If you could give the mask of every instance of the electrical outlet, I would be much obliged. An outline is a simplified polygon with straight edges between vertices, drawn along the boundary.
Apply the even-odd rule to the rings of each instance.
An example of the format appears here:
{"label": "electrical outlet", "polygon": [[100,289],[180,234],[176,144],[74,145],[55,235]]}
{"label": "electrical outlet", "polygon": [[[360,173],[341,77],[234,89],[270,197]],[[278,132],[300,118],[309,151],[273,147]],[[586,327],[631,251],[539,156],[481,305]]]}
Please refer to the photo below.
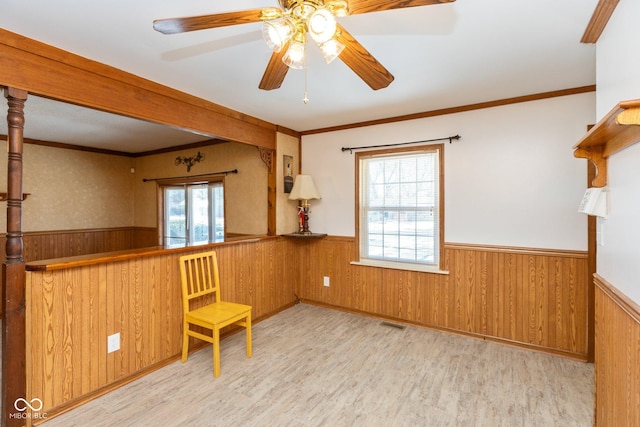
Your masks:
{"label": "electrical outlet", "polygon": [[108,353],[111,353],[120,349],[120,335],[121,334],[117,333],[107,337],[107,349]]}
{"label": "electrical outlet", "polygon": [[324,276],[323,282],[323,286],[328,287],[330,286],[330,278],[328,276]]}

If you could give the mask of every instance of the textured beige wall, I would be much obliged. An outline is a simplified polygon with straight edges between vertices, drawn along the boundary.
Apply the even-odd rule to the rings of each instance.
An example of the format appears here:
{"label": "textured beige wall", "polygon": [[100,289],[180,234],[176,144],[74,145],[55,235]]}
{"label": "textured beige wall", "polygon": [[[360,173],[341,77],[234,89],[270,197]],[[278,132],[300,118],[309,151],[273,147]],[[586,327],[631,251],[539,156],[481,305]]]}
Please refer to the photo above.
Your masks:
{"label": "textured beige wall", "polygon": [[[153,182],[142,182],[142,178],[164,178],[205,174],[229,170],[238,169],[238,174],[230,174],[225,177],[225,187],[226,229],[227,233],[253,234],[267,234],[267,165],[261,160],[258,148],[245,144],[230,142],[210,146],[142,157],[135,159],[135,226],[148,227],[157,227],[157,184]],[[186,165],[175,165],[176,156],[192,157],[199,151],[205,155],[205,159],[192,167],[190,172],[186,172]]]}
{"label": "textured beige wall", "polygon": [[[24,144],[23,192],[32,194],[23,202],[22,231],[66,230],[73,229],[119,227],[133,226],[133,176],[130,171],[133,159],[120,156],[101,154],[29,144]],[[7,192],[7,153],[5,149],[0,156],[0,191]],[[0,207],[0,232],[6,232],[6,203]]]}
{"label": "textured beige wall", "polygon": [[[22,228],[24,232],[96,228],[124,227],[128,226],[157,227],[157,188],[155,182],[142,183],[142,178],[158,178],[204,174],[234,169],[238,169],[239,174],[230,174],[225,177],[225,197],[227,224],[227,232],[246,234],[267,234],[267,168],[256,147],[238,143],[224,143],[206,147],[136,158],[95,153],[28,144],[24,145],[24,174],[23,192],[31,194],[23,204]],[[188,174],[184,165],[175,166],[176,156],[193,156],[199,151],[205,154],[205,160],[193,166]],[[6,192],[7,170],[7,155],[4,149],[0,155],[0,192]],[[0,232],[6,232],[6,203],[0,207]]]}
{"label": "textured beige wall", "polygon": [[283,155],[293,156],[292,172],[294,177],[300,173],[299,166],[300,162],[299,143],[299,139],[282,133],[277,133],[276,172],[277,181],[276,198],[276,234],[284,234],[294,232],[298,230],[297,201],[288,200],[288,193],[284,193],[284,166]]}

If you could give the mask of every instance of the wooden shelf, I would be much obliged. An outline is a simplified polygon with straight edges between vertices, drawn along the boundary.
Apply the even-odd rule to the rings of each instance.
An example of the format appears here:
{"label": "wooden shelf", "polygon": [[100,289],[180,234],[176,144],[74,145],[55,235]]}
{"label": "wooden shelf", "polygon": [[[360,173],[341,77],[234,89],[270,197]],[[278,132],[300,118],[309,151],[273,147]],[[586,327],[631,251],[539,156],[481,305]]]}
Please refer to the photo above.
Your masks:
{"label": "wooden shelf", "polygon": [[290,238],[309,239],[326,237],[327,235],[328,234],[320,233],[303,234],[301,233],[287,233],[289,234],[284,234],[281,236]]}
{"label": "wooden shelf", "polygon": [[607,183],[607,158],[613,154],[635,143],[640,141],[640,99],[621,102],[596,124],[574,147],[574,156],[578,158],[586,158],[595,164],[597,171],[592,183],[593,187],[604,187]]}

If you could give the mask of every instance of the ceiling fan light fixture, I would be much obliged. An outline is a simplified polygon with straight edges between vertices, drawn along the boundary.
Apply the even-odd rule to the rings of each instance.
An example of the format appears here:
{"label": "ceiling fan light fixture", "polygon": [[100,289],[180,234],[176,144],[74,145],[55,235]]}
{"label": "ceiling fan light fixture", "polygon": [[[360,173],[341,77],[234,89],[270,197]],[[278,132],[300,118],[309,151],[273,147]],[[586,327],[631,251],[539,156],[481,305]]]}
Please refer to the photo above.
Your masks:
{"label": "ceiling fan light fixture", "polygon": [[313,1],[304,0],[302,1],[295,1],[294,5],[290,8],[291,16],[295,18],[293,19],[305,21],[319,6],[317,2]]}
{"label": "ceiling fan light fixture", "polygon": [[284,17],[282,18],[263,22],[262,34],[267,46],[275,52],[279,52],[283,47],[293,36],[295,32],[295,24],[288,18]]}
{"label": "ceiling fan light fixture", "polygon": [[325,6],[334,16],[339,17],[343,17],[348,15],[348,5],[347,1],[343,0],[337,0],[335,1],[331,1],[325,2]]}
{"label": "ceiling fan light fixture", "polygon": [[331,12],[324,8],[319,8],[309,16],[307,23],[307,28],[310,35],[313,40],[320,44],[328,41],[335,35],[337,24],[335,18]]}
{"label": "ceiling fan light fixture", "polygon": [[271,7],[267,8],[265,8],[261,10],[260,19],[264,21],[267,21],[277,19],[283,16],[282,10],[277,8]]}
{"label": "ceiling fan light fixture", "polygon": [[301,69],[305,68],[305,63],[306,45],[304,40],[301,41],[297,39],[291,42],[287,51],[283,57],[282,60],[288,67],[296,69]]}
{"label": "ceiling fan light fixture", "polygon": [[335,39],[331,39],[319,45],[318,46],[327,64],[331,63],[335,59],[338,57],[345,47],[344,45]]}

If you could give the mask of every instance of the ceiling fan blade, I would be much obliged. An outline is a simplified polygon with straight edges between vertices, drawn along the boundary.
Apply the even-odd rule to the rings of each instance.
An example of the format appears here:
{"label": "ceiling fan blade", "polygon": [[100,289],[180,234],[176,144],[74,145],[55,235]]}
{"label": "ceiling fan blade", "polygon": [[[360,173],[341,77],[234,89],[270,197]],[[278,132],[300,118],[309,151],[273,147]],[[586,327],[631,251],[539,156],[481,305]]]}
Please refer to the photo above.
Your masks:
{"label": "ceiling fan blade", "polygon": [[274,52],[270,59],[259,86],[260,89],[265,90],[271,90],[280,88],[287,73],[289,68],[282,60],[282,58],[285,54],[288,48],[289,43],[286,43],[280,51],[281,52]]}
{"label": "ceiling fan blade", "polygon": [[394,0],[349,0],[348,6],[349,12],[348,14],[351,15],[388,10],[431,5],[454,2],[456,0],[402,0],[398,1]]}
{"label": "ceiling fan blade", "polygon": [[338,25],[339,30],[336,39],[345,46],[344,50],[340,53],[339,58],[366,83],[374,90],[385,88],[394,80],[394,76],[381,64],[352,36],[340,25]]}
{"label": "ceiling fan blade", "polygon": [[222,27],[255,22],[261,22],[261,15],[262,9],[249,10],[216,14],[197,16],[177,18],[158,19],[153,21],[153,29],[164,34],[174,34],[205,29]]}

